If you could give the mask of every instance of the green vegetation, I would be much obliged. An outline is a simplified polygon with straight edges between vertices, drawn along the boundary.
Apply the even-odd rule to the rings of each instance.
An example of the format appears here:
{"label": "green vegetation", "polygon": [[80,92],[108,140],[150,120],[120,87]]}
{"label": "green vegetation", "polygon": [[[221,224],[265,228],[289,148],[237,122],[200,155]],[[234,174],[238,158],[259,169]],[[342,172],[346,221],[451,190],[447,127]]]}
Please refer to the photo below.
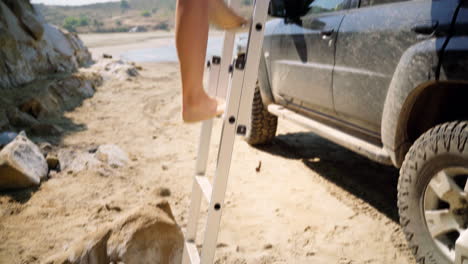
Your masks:
{"label": "green vegetation", "polygon": [[[148,30],[171,30],[174,26],[174,21],[176,4],[176,0],[120,0],[116,2],[97,3],[92,5],[78,6],[47,6],[40,3],[37,7],[49,23],[61,26],[72,32],[84,33],[95,32],[123,32],[139,26],[145,27]],[[241,13],[246,16],[250,13],[250,8],[246,6],[253,0],[242,0],[243,5]]]}
{"label": "green vegetation", "polygon": [[79,27],[84,27],[89,25],[89,20],[87,16],[82,15],[78,18],[74,17],[69,17],[65,18],[65,19],[62,26],[66,29],[71,32],[76,32],[76,28]]}
{"label": "green vegetation", "polygon": [[120,3],[120,7],[122,11],[122,13],[126,13],[124,12],[128,10],[129,8],[130,10],[130,5],[128,1],[126,0],[121,0]]}
{"label": "green vegetation", "polygon": [[146,10],[141,12],[141,16],[146,17],[150,17],[151,16],[151,12]]}

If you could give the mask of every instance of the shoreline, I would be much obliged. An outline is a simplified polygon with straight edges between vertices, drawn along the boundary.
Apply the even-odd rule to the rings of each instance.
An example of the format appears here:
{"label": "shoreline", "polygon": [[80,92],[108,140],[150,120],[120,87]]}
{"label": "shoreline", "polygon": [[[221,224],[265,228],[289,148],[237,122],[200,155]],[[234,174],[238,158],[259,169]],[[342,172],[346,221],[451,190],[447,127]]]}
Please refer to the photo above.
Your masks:
{"label": "shoreline", "polygon": [[[120,58],[122,54],[134,51],[153,49],[155,49],[167,46],[175,45],[175,31],[166,32],[168,31],[155,31],[153,32],[129,33],[102,33],[80,34],[79,36],[90,51],[92,53],[93,59],[98,60],[105,54],[111,55],[115,58]],[[212,37],[222,36],[223,32],[215,30],[211,30],[209,36]]]}

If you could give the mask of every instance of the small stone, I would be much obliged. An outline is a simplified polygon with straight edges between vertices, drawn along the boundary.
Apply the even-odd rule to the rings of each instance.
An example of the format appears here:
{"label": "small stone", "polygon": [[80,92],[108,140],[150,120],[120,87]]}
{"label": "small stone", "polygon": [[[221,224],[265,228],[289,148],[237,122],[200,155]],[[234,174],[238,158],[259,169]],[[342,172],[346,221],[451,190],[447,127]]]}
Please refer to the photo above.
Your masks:
{"label": "small stone", "polygon": [[0,151],[0,189],[13,189],[30,187],[39,185],[41,181],[47,177],[48,171],[47,163],[38,146],[36,145],[27,138],[24,132],[21,132],[14,140]]}
{"label": "small stone", "polygon": [[103,58],[107,59],[111,59],[114,57],[112,55],[104,53],[102,56],[103,56]]}
{"label": "small stone", "polygon": [[95,157],[100,161],[104,163],[106,163],[115,168],[118,167],[122,167],[126,165],[128,163],[129,159],[127,155],[122,149],[115,145],[100,145],[95,153]]}
{"label": "small stone", "polygon": [[58,170],[59,168],[59,160],[57,156],[56,155],[48,154],[46,160],[50,171],[51,170]]}
{"label": "small stone", "polygon": [[167,171],[169,169],[167,165],[162,165],[161,167],[163,171]]}
{"label": "small stone", "polygon": [[118,206],[106,204],[105,207],[108,211],[115,211],[119,212],[123,210]]}
{"label": "small stone", "polygon": [[43,142],[38,145],[41,151],[45,158],[53,149],[53,146],[49,143],[47,142]]}
{"label": "small stone", "polygon": [[223,248],[228,247],[228,244],[220,242],[221,243],[218,243],[216,247],[219,248]]}
{"label": "small stone", "polygon": [[238,253],[242,251],[240,250],[242,250],[240,246],[236,246],[236,252],[238,252]]}
{"label": "small stone", "polygon": [[169,188],[161,187],[162,188],[158,188],[156,192],[157,192],[157,195],[163,197],[167,197],[171,195],[171,192]]}
{"label": "small stone", "polygon": [[272,249],[273,247],[273,245],[271,244],[266,244],[264,247],[264,249]]}

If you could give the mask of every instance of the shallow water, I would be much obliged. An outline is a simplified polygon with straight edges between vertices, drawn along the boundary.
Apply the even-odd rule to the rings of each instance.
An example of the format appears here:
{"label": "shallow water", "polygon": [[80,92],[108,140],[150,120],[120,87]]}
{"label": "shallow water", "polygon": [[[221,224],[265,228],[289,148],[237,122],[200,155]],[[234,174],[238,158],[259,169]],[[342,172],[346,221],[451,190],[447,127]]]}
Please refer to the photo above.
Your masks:
{"label": "shallow water", "polygon": [[[163,46],[156,48],[147,49],[131,50],[122,54],[121,57],[122,59],[136,62],[177,62],[178,60],[177,54],[175,46],[175,40],[171,38],[171,45]],[[214,55],[220,55],[221,53],[223,41],[223,37],[210,37],[208,41],[207,58],[208,58]]]}

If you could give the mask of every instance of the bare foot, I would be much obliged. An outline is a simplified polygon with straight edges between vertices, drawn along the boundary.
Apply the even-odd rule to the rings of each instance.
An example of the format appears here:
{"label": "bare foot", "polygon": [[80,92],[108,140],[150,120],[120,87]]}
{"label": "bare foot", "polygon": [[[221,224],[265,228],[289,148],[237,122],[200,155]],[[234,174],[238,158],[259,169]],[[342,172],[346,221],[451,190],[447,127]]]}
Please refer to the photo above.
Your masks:
{"label": "bare foot", "polygon": [[193,123],[202,121],[210,119],[223,114],[225,110],[225,104],[224,104],[216,99],[210,97],[205,94],[199,98],[194,99],[187,103],[184,103],[182,114],[183,119],[185,123]]}
{"label": "bare foot", "polygon": [[243,18],[235,13],[229,6],[227,6],[224,0],[210,0],[210,8],[209,12],[210,14],[210,21],[217,26],[223,29],[228,30],[236,29],[241,27],[247,24],[247,21]]}

